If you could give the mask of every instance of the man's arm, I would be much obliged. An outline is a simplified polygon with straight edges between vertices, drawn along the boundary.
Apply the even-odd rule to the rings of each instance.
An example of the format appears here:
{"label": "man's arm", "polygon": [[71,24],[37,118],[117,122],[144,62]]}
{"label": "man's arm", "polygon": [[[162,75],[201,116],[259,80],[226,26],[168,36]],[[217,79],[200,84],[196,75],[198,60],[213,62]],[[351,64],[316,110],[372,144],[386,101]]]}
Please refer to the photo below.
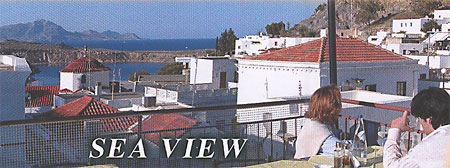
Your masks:
{"label": "man's arm", "polygon": [[402,157],[401,148],[400,150],[399,144],[400,140],[401,132],[409,130],[409,126],[406,126],[408,113],[409,112],[405,111],[402,117],[393,120],[391,125],[392,127],[388,132],[388,136],[384,146],[383,157],[383,163],[384,167],[389,168],[396,168],[409,167],[413,168],[415,167],[419,167],[410,157],[409,155]]}

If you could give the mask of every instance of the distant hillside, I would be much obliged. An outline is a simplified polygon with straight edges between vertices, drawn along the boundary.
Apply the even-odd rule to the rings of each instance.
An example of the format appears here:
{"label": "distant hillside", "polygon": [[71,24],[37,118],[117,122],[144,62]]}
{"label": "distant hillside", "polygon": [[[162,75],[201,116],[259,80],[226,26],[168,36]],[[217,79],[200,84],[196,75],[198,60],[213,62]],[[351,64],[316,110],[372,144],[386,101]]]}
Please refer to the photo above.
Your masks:
{"label": "distant hillside", "polygon": [[[372,0],[336,0],[336,25],[337,29],[348,29],[351,27],[362,32],[361,36],[363,38],[380,30],[390,30],[392,26],[392,20],[400,18],[414,18],[425,17],[415,13],[412,4],[414,0],[377,0],[383,9],[377,12],[376,13],[369,23],[364,23],[358,22],[358,13],[364,12],[361,7],[361,2],[368,2]],[[287,35],[292,36],[298,36],[302,34],[302,31],[308,30],[313,31],[318,35],[318,31],[323,28],[327,28],[328,24],[328,7],[325,2],[317,7],[313,15],[306,19],[295,25],[287,31]],[[442,3],[442,5],[450,5],[449,0],[432,0],[434,1],[438,1]],[[423,0],[427,2],[431,0]]]}
{"label": "distant hillside", "polygon": [[38,20],[33,22],[16,24],[4,26],[0,27],[0,41],[5,40],[14,40],[32,42],[57,42],[68,41],[91,40],[141,40],[138,36],[132,33],[128,33],[122,34],[116,32],[110,31],[100,32],[89,30],[82,32],[70,32],[66,30],[60,26],[50,21],[44,20]]}
{"label": "distant hillside", "polygon": [[[22,58],[26,58],[27,61],[32,64],[65,65],[78,58],[85,55],[84,49],[78,48],[74,48],[63,43],[47,44],[23,42],[12,40],[6,40],[0,43],[0,55],[14,55]],[[89,49],[87,54],[103,63],[128,63],[147,62],[170,63],[174,62],[176,56],[177,57],[199,55],[204,55],[214,53],[214,49],[198,50],[172,51],[124,51],[100,49]]]}

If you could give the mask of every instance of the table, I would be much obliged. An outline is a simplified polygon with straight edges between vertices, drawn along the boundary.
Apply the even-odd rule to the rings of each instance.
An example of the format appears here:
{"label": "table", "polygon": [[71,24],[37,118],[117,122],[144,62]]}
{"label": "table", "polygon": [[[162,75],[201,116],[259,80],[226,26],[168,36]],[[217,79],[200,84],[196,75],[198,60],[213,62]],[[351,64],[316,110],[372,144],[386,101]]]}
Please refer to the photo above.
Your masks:
{"label": "table", "polygon": [[[331,165],[331,167],[334,163],[334,158],[329,156],[321,155],[315,155],[317,156],[313,156],[308,160],[304,160],[300,161],[294,160],[282,160],[268,163],[250,166],[248,167],[253,168],[283,168],[287,167],[298,168],[314,168],[315,166],[322,165]],[[376,168],[383,168],[382,160],[383,148],[379,146],[370,146],[369,148],[369,152],[367,156],[369,164],[369,165],[363,167],[371,168],[375,167]]]}

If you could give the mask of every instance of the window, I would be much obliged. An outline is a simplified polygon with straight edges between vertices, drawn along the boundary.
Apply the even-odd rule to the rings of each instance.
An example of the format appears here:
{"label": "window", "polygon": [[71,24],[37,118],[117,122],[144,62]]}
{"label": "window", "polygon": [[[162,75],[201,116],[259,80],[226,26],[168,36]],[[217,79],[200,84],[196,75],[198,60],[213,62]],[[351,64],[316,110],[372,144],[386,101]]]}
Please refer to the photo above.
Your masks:
{"label": "window", "polygon": [[235,71],[234,74],[234,82],[237,83],[238,81],[239,75],[237,71]]}
{"label": "window", "polygon": [[422,79],[426,79],[426,74],[420,74],[419,79],[419,80]]}
{"label": "window", "polygon": [[411,28],[412,27],[412,23],[410,23]]}
{"label": "window", "polygon": [[277,46],[278,42],[275,42],[274,45]]}
{"label": "window", "polygon": [[341,32],[341,37],[345,36],[343,35],[345,34]]}
{"label": "window", "polygon": [[241,49],[241,46],[238,46],[238,49]]}
{"label": "window", "polygon": [[403,50],[403,55],[406,55],[406,50]]}
{"label": "window", "polygon": [[371,84],[373,85],[367,85],[365,86],[365,90],[370,91],[376,92],[376,84]]}
{"label": "window", "polygon": [[397,95],[404,96],[406,96],[406,82],[397,82]]}
{"label": "window", "polygon": [[403,23],[401,23],[401,27],[403,27]]}
{"label": "window", "polygon": [[83,75],[81,77],[81,82],[82,84],[86,83],[86,77],[87,76]]}

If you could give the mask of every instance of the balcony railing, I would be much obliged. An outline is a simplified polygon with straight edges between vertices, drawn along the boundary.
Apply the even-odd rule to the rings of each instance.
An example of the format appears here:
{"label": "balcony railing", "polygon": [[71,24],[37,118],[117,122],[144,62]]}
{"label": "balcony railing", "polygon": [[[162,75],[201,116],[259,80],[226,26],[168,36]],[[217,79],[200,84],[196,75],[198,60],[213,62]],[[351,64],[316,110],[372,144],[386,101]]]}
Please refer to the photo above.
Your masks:
{"label": "balcony railing", "polygon": [[[307,108],[308,99],[249,104],[193,108],[128,112],[91,116],[82,116],[59,118],[42,118],[26,120],[4,121],[0,122],[0,167],[82,166],[87,165],[98,165],[111,164],[121,167],[220,167],[246,166],[285,159],[292,159],[294,152],[294,141],[301,128],[303,121],[303,115]],[[198,149],[192,148],[192,159],[183,159],[185,147],[180,151],[175,150],[173,156],[167,158],[162,138],[172,138],[173,143],[176,138],[181,139],[196,138],[197,142],[202,138],[214,138],[218,144],[224,138],[248,139],[239,156],[235,159],[233,151],[227,159],[222,154],[218,147],[210,149],[216,152],[211,159],[197,159]],[[89,153],[93,151],[92,144],[95,138],[106,138],[104,155],[109,155],[111,142],[107,141],[112,138],[119,139],[126,139],[124,146],[125,155],[123,159],[95,158],[89,158]],[[140,138],[143,140],[147,159],[127,159],[128,155]],[[398,111],[408,110],[403,108],[349,100],[344,100],[345,103],[349,103]],[[345,134],[351,134],[348,120],[356,119],[348,116],[341,116],[340,122],[345,122],[344,130]],[[184,116],[171,123],[167,124],[173,118],[173,114]],[[251,114],[262,118],[255,117],[243,120],[245,114]],[[193,118],[198,122],[194,126],[190,125]],[[388,124],[372,122],[380,126],[388,126]],[[290,106],[293,104],[301,104],[301,106]]]}

